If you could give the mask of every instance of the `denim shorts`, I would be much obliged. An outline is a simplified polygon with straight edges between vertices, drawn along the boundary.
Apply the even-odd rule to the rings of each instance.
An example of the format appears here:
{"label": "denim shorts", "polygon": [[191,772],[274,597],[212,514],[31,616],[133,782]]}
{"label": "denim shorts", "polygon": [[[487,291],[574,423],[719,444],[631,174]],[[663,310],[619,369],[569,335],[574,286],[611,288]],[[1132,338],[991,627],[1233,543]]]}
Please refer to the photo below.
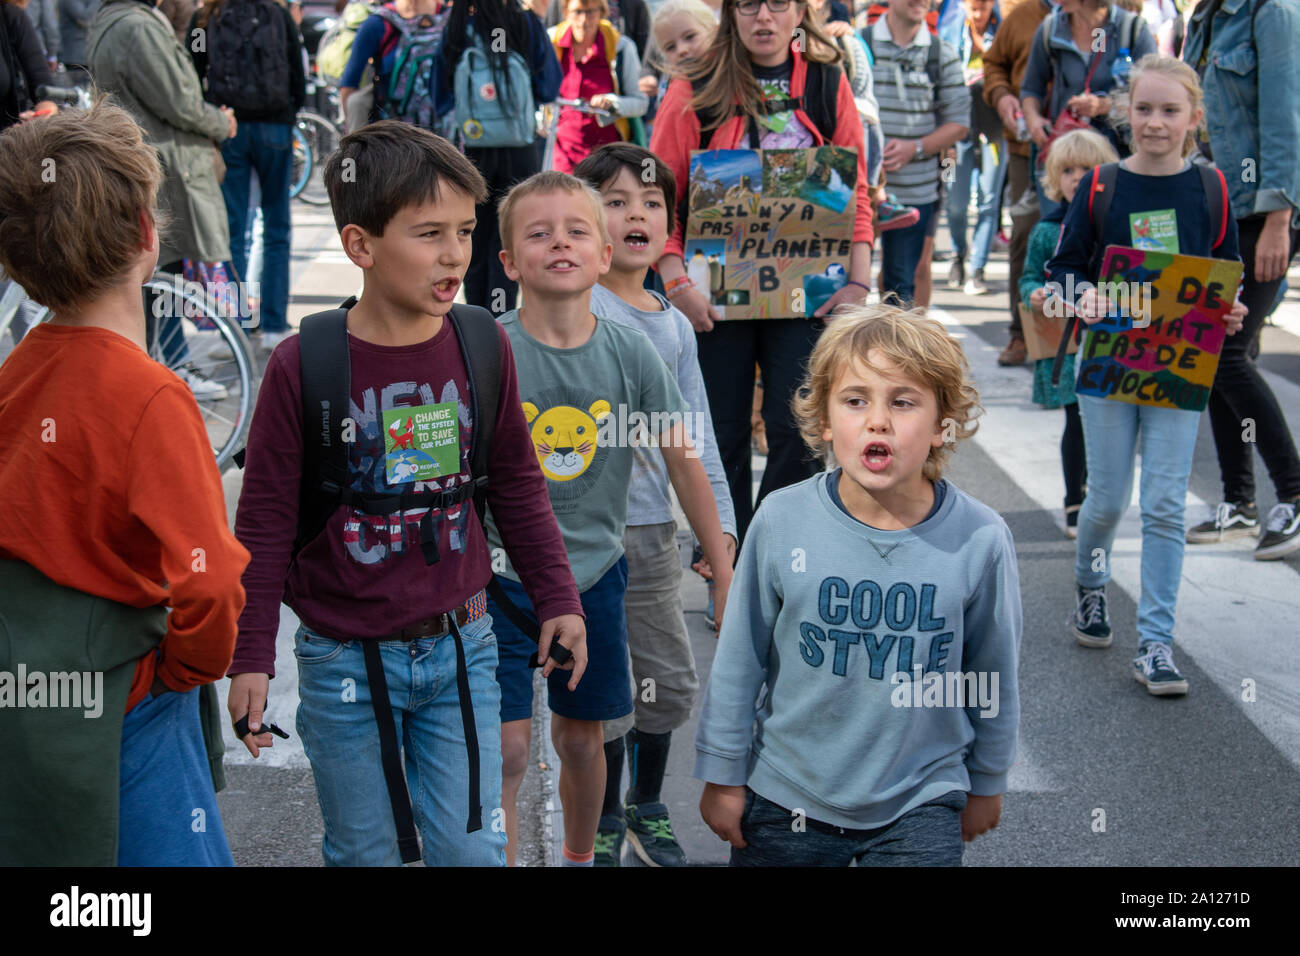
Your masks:
{"label": "denim shorts", "polygon": [[[625,610],[624,606],[628,572],[627,558],[622,557],[593,586],[580,595],[586,617],[588,665],[575,692],[566,687],[573,672],[556,668],[548,679],[548,702],[552,713],[575,720],[602,721],[625,717],[633,712],[633,705]],[[498,655],[497,677],[501,690],[501,719],[503,723],[532,717],[533,692],[532,674],[527,662],[538,646],[516,628],[489,597],[489,612],[497,623]],[[532,616],[533,608],[522,586],[506,578],[498,578],[507,595],[523,611]]]}
{"label": "denim shorts", "polygon": [[730,866],[847,866],[854,862],[859,866],[961,866],[962,856],[961,814],[967,802],[965,791],[955,790],[910,810],[886,826],[873,829],[846,829],[799,816],[747,788],[741,830],[747,845],[744,849],[731,848]]}

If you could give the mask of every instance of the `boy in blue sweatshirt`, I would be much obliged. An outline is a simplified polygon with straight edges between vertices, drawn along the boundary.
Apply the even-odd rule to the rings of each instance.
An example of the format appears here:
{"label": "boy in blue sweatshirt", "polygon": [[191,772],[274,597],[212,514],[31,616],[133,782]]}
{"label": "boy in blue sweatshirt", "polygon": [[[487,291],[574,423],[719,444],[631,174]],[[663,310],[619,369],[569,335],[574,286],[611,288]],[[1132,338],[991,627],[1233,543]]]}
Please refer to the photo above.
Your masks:
{"label": "boy in blue sweatshirt", "polygon": [[805,440],[817,452],[831,446],[842,466],[770,495],[756,515],[743,546],[698,729],[695,775],[706,782],[700,812],[713,831],[732,845],[731,865],[960,865],[963,843],[996,826],[1016,747],[1019,713],[1017,666],[1022,617],[1014,543],[1000,516],[941,477],[945,460],[957,442],[973,433],[978,397],[960,346],[938,323],[881,305],[847,310],[831,323],[814,350],[795,408]]}

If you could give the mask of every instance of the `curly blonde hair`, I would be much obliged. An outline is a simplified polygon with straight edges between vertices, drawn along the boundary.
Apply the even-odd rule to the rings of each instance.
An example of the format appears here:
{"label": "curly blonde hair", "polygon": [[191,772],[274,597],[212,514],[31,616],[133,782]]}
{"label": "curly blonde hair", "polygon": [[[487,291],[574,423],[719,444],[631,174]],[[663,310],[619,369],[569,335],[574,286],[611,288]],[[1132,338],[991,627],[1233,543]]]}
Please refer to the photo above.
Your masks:
{"label": "curly blonde hair", "polygon": [[873,351],[894,363],[902,374],[934,392],[938,407],[938,420],[948,429],[952,439],[931,450],[923,467],[923,476],[932,481],[940,480],[949,455],[958,443],[974,434],[978,427],[976,419],[982,412],[978,391],[971,378],[970,367],[959,342],[947,333],[940,323],[916,311],[909,312],[890,305],[841,307],[821,336],[809,360],[808,372],[791,405],[804,442],[817,454],[824,454],[828,444],[822,436],[829,423],[829,406],[833,388],[841,373],[855,360],[875,369],[868,357]]}

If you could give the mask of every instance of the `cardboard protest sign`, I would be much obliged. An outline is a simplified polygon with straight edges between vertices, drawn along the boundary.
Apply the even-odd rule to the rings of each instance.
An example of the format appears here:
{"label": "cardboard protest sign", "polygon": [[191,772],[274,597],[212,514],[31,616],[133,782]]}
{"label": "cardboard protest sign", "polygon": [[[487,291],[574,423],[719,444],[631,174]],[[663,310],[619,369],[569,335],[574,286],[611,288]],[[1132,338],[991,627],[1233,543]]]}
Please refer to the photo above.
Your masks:
{"label": "cardboard protest sign", "polygon": [[1242,263],[1110,245],[1106,250],[1102,264],[1100,288],[1117,306],[1108,317],[1089,328],[1079,355],[1078,393],[1137,404],[1197,411],[1205,409],[1226,334],[1225,314],[1231,309],[1242,275]]}
{"label": "cardboard protest sign", "polygon": [[[1031,361],[1054,358],[1065,329],[1067,319],[1063,314],[1058,317],[1048,317],[1041,308],[1035,309],[1022,300],[1018,305],[1022,330],[1028,356]],[[1072,336],[1067,348],[1067,354],[1077,353],[1078,345]]]}
{"label": "cardboard protest sign", "polygon": [[857,150],[824,146],[804,149],[692,151],[688,191],[685,256],[688,275],[724,318],[792,318],[810,315],[847,282],[856,207]]}

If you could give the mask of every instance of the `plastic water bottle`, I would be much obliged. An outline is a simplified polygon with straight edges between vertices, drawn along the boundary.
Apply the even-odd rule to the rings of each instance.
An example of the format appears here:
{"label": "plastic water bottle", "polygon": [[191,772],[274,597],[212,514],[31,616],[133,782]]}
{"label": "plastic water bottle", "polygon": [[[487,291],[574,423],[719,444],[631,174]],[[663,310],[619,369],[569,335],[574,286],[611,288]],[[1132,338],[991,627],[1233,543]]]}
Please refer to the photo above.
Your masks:
{"label": "plastic water bottle", "polygon": [[1111,73],[1116,90],[1127,88],[1133,63],[1131,57],[1129,48],[1121,48],[1118,56],[1111,69]]}

